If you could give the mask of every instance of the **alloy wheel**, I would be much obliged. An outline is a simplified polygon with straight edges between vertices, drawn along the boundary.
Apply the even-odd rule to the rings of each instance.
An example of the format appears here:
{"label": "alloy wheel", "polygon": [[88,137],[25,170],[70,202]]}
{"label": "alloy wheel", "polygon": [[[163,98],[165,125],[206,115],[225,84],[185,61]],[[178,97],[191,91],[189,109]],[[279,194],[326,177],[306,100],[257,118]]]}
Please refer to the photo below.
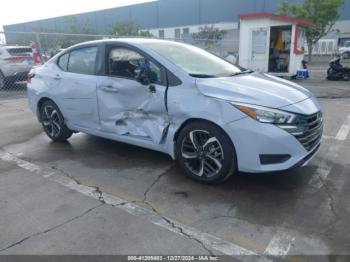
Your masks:
{"label": "alloy wheel", "polygon": [[49,105],[47,105],[43,108],[42,115],[42,123],[46,132],[52,137],[58,137],[60,133],[62,128],[61,127],[59,114],[55,108]]}
{"label": "alloy wheel", "polygon": [[220,142],[216,137],[211,135],[208,131],[202,130],[191,130],[182,141],[181,151],[181,155],[187,168],[194,174],[200,177],[210,177],[214,176],[219,173],[223,166],[224,154],[223,149]]}

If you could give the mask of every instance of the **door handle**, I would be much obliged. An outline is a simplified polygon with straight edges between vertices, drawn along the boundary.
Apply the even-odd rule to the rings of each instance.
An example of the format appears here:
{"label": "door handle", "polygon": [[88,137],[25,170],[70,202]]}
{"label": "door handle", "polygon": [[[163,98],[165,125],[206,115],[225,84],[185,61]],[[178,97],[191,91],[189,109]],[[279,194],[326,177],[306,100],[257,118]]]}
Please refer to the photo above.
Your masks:
{"label": "door handle", "polygon": [[119,90],[119,89],[111,85],[103,85],[99,87],[101,88],[99,89],[101,89],[108,92],[118,92]]}
{"label": "door handle", "polygon": [[53,79],[58,80],[62,79],[61,78],[61,76],[57,74],[53,76]]}

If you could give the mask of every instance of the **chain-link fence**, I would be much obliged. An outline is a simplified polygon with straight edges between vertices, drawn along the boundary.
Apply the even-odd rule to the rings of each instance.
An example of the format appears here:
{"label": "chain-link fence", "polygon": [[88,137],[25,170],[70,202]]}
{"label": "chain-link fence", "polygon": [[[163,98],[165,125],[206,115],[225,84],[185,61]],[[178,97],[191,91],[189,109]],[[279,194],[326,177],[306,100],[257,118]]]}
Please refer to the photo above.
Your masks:
{"label": "chain-link fence", "polygon": [[92,40],[102,39],[105,36],[96,35],[74,34],[47,33],[33,32],[0,32],[0,98],[24,97],[26,90],[26,81],[28,73],[32,67],[38,66],[44,63],[53,56],[62,50],[72,45],[82,42]]}
{"label": "chain-link fence", "polygon": [[[62,50],[76,44],[87,41],[110,38],[110,36],[104,35],[76,34],[72,34],[48,32],[0,32],[0,98],[20,97],[25,95],[26,91],[26,77],[31,68],[42,64],[49,59]],[[238,39],[196,39],[191,36],[186,36],[179,39],[167,39],[186,43],[203,48],[214,54],[225,58],[231,62],[235,63],[238,55]]]}

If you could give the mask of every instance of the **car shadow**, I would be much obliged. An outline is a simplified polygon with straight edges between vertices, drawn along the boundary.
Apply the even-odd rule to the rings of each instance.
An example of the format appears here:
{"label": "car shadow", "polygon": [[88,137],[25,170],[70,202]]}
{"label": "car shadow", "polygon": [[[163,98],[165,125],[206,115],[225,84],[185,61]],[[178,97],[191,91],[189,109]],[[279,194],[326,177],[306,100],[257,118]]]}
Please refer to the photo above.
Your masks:
{"label": "car shadow", "polygon": [[[200,209],[212,209],[212,215],[228,215],[233,206],[239,211],[234,217],[246,220],[251,220],[252,222],[267,225],[275,225],[283,222],[286,216],[293,215],[295,205],[299,198],[304,194],[312,175],[315,171],[317,167],[313,165],[302,168],[295,168],[279,172],[253,174],[238,172],[222,184],[214,185],[208,185],[197,182],[188,177],[175,161],[172,160],[168,155],[130,145],[92,136],[87,136],[85,142],[96,148],[103,150],[105,154],[128,156],[126,161],[132,162],[134,166],[152,165],[156,162],[165,165],[171,165],[162,179],[158,184],[153,187],[149,197],[151,201],[158,202],[158,199],[166,199],[167,203],[158,203],[160,204],[171,205],[178,210],[191,208],[196,209],[199,213],[204,211]],[[216,210],[214,205],[222,207]],[[174,199],[181,203],[173,203]]]}
{"label": "car shadow", "polygon": [[118,193],[128,194],[130,198],[142,196],[147,191],[147,200],[168,211],[169,215],[186,210],[187,216],[196,220],[204,218],[219,216],[230,216],[263,225],[271,225],[282,224],[286,217],[293,216],[298,201],[307,191],[309,180],[317,167],[313,165],[302,168],[297,168],[280,172],[253,174],[238,172],[222,184],[216,185],[208,185],[197,182],[188,177],[175,161],[165,154],[131,145],[89,135],[83,134],[75,134],[68,142],[62,143],[52,142],[43,134],[24,145],[19,145],[18,150],[22,152],[26,158],[49,163],[77,178],[88,181],[102,190],[108,188]]}

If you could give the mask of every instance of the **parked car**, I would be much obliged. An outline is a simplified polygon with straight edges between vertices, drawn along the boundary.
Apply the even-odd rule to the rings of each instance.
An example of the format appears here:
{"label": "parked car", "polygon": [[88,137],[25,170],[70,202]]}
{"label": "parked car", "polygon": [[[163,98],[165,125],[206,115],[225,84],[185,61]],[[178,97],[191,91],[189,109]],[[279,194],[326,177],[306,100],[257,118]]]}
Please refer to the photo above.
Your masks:
{"label": "parked car", "polygon": [[339,56],[335,56],[337,57],[332,58],[329,64],[329,68],[327,70],[327,80],[333,81],[337,81],[341,80],[348,81],[350,80],[350,68],[342,65],[340,61],[341,61],[341,57]]}
{"label": "parked car", "polygon": [[257,173],[289,169],[293,167],[306,165],[316,153],[320,145],[323,125],[321,109],[318,101],[311,93],[299,85],[277,77],[244,69],[194,46],[169,41],[152,39],[120,39],[116,40],[100,40],[76,45],[58,54],[44,65],[32,70],[29,75],[28,96],[32,111],[36,113],[47,135],[54,141],[64,141],[77,131],[164,152],[176,159],[189,176],[199,181],[207,183],[218,183],[224,181],[237,171]]}
{"label": "parked car", "polygon": [[34,64],[32,56],[32,51],[31,47],[27,46],[0,46],[0,89],[3,89],[4,87],[12,85],[14,82],[26,80],[28,73]]}
{"label": "parked car", "polygon": [[350,41],[346,41],[344,45],[344,46],[339,48],[339,54],[345,59],[350,59]]}

